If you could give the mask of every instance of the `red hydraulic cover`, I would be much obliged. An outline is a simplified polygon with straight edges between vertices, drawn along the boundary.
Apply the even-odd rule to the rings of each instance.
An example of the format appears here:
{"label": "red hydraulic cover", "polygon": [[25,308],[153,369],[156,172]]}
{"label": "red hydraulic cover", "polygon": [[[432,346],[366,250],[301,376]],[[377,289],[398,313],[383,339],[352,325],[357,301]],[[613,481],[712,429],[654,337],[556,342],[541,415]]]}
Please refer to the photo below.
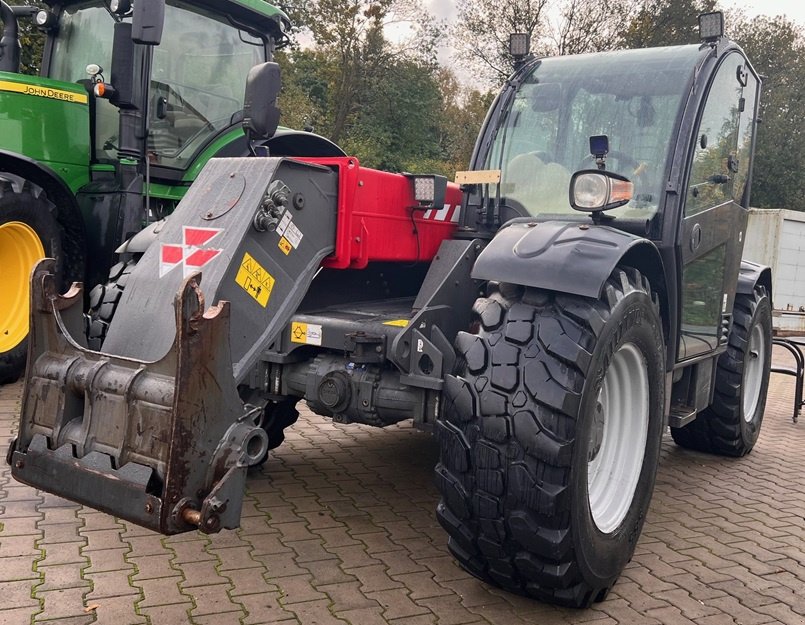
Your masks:
{"label": "red hydraulic cover", "polygon": [[444,206],[427,209],[420,208],[414,199],[412,181],[405,176],[361,167],[355,157],[333,157],[311,158],[306,157],[299,160],[336,168],[339,174],[339,197],[336,244],[334,254],[323,261],[322,266],[330,268],[364,268],[370,261],[391,261],[406,262],[429,261],[434,257],[442,241],[453,237],[460,214],[461,192],[457,184],[448,183]]}

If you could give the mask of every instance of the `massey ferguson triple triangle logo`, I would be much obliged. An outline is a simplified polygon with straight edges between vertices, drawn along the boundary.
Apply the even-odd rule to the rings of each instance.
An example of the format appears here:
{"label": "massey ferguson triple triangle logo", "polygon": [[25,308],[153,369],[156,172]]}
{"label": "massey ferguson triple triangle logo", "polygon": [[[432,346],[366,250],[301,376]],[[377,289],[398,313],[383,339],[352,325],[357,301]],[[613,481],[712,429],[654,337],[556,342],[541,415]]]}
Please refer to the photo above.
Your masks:
{"label": "massey ferguson triple triangle logo", "polygon": [[183,245],[162,243],[160,255],[160,278],[178,266],[182,266],[183,277],[187,277],[194,272],[199,270],[206,264],[221,253],[222,249],[217,249],[204,247],[224,230],[212,228],[204,228],[183,226]]}

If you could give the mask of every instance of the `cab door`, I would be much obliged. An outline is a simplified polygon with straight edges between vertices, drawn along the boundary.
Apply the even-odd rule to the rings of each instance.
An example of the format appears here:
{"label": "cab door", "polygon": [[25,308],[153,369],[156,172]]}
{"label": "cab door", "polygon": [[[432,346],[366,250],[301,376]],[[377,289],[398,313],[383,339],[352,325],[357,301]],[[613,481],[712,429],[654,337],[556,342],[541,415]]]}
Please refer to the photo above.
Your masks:
{"label": "cab door", "polygon": [[734,51],[724,57],[711,83],[699,122],[689,165],[689,174],[685,197],[681,244],[681,254],[683,263],[681,327],[678,360],[687,359],[708,353],[726,343],[746,229],[748,209],[748,184],[750,172],[753,133],[759,90],[759,80],[740,52]]}

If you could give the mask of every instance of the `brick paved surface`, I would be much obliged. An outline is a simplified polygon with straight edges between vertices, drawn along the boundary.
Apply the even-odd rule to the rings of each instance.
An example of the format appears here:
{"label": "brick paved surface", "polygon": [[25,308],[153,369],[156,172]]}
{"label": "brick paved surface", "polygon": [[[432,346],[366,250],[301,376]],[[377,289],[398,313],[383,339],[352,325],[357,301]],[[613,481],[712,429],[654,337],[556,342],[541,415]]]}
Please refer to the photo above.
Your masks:
{"label": "brick paved surface", "polygon": [[[636,555],[606,601],[587,611],[562,610],[502,592],[472,578],[453,563],[433,513],[437,498],[431,473],[437,454],[435,440],[406,426],[384,430],[336,425],[306,412],[262,472],[249,478],[242,529],[209,537],[194,532],[169,539],[14,482],[4,464],[0,473],[0,625],[37,623],[138,625],[225,624],[259,625],[265,623],[439,625],[590,623],[594,625],[650,623],[717,625],[805,624],[805,420],[794,426],[790,419],[793,379],[774,375],[761,439],[751,456],[734,461],[681,450],[666,440],[655,496]],[[0,387],[0,442],[4,452],[18,412],[20,385]]]}

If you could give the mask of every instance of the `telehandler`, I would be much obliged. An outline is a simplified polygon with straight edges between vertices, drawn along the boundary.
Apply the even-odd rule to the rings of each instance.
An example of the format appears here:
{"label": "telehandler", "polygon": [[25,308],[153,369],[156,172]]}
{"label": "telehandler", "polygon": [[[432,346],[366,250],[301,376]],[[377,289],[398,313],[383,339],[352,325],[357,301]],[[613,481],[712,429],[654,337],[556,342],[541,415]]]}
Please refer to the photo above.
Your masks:
{"label": "telehandler", "polygon": [[407,419],[439,436],[437,516],[449,535],[449,549],[462,566],[483,580],[549,602],[581,608],[604,598],[633,553],[648,511],[665,427],[683,447],[732,456],[746,455],[757,441],[765,406],[771,357],[771,279],[769,269],[741,260],[750,193],[760,80],[740,48],[724,36],[721,13],[701,16],[702,44],[538,59],[514,38],[517,67],[488,113],[468,171],[458,174],[459,187],[436,176],[392,174],[362,168],[355,157],[286,158],[259,147],[277,128],[278,68],[269,62],[250,71],[243,124],[256,156],[211,159],[171,216],[134,237],[131,247],[140,251],[118,281],[106,285],[117,297],[101,350],[86,347],[81,284],[61,295],[53,260],[40,261],[32,276],[31,335],[19,434],[7,455],[16,479],[167,534],[195,530],[210,532],[238,526],[247,468],[262,463],[297,417],[297,401],[337,421],[383,426]]}

